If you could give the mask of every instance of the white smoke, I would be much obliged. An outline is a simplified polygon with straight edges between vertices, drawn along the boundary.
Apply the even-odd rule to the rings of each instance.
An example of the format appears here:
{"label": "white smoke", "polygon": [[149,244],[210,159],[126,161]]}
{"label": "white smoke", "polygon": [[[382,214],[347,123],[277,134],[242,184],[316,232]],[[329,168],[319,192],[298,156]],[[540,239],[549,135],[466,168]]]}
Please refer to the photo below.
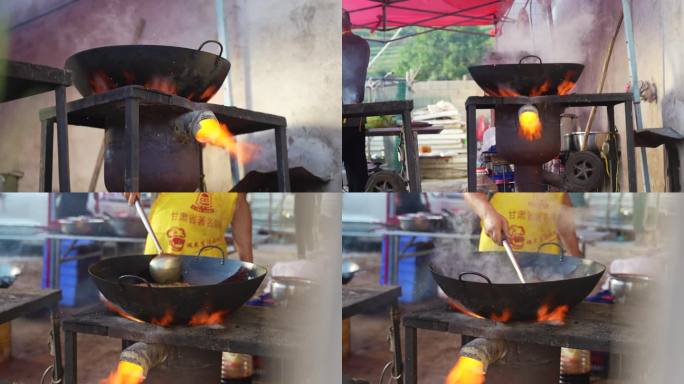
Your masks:
{"label": "white smoke", "polygon": [[504,24],[502,30],[502,35],[498,37],[490,54],[486,60],[488,64],[507,63],[517,63],[520,58],[529,54],[538,56],[545,62],[551,63],[568,62],[585,64],[588,52],[587,47],[591,45],[591,36],[596,24],[597,2],[593,0],[582,0],[556,1],[556,3],[563,3],[563,7],[557,5],[554,14],[553,28],[550,29],[545,15],[545,11],[539,3],[533,0],[532,26],[527,22],[530,17],[528,13],[529,8],[520,11],[519,15],[511,15],[517,21]]}

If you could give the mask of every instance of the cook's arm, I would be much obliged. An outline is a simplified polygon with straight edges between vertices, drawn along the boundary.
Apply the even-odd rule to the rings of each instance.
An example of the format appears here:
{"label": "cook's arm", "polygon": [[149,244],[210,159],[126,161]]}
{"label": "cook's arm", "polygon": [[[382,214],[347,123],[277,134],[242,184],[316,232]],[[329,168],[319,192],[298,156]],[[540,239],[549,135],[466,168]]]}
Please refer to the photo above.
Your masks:
{"label": "cook's arm", "polygon": [[253,262],[252,245],[252,217],[250,208],[244,193],[240,193],[237,199],[235,211],[232,221],[232,231],[233,239],[241,260],[247,262]]}
{"label": "cook's arm", "polygon": [[500,245],[502,244],[502,240],[509,237],[508,221],[494,209],[486,195],[482,193],[465,193],[464,198],[473,211],[479,216],[482,221],[482,225],[485,232],[494,242]]}
{"label": "cook's arm", "polygon": [[563,198],[563,205],[559,212],[557,220],[558,235],[567,253],[573,256],[582,256],[576,234],[575,219],[572,204],[568,194],[566,193]]}

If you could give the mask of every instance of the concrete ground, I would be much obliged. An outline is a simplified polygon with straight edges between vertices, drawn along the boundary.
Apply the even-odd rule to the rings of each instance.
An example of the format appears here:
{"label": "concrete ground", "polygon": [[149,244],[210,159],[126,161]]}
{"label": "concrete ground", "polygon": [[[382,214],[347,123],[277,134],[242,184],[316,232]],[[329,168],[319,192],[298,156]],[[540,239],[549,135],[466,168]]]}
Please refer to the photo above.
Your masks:
{"label": "concrete ground", "polygon": [[[383,366],[392,359],[387,337],[390,323],[388,310],[384,309],[375,314],[361,315],[351,317],[351,351],[349,356],[343,360],[343,373],[344,377],[367,380],[371,383],[378,383]],[[418,383],[441,383],[451,368],[456,362],[461,340],[460,336],[446,333],[418,330],[419,367],[418,374]],[[376,252],[367,254],[345,254],[354,257],[354,261],[360,264],[361,269],[348,286],[377,284],[379,273],[379,256]],[[402,313],[412,312],[431,302],[400,305]]]}
{"label": "concrete ground", "polygon": [[[30,384],[39,383],[42,373],[52,362],[47,345],[50,328],[48,313],[37,316],[19,318],[12,321],[12,355],[10,360],[0,363],[0,382],[7,382],[15,384]],[[106,377],[110,371],[116,367],[118,357],[121,350],[121,343],[119,339],[83,334],[78,334],[78,370],[77,374],[79,383],[97,383]],[[0,260],[16,263],[22,267],[22,273],[10,289],[18,291],[39,288],[41,279],[42,261],[41,257],[28,257],[14,258],[2,257]],[[255,251],[254,255],[256,263],[269,267],[277,261],[290,260],[296,259],[296,247],[292,244],[265,244],[259,246]],[[64,317],[76,312],[79,308],[61,308],[61,316]]]}

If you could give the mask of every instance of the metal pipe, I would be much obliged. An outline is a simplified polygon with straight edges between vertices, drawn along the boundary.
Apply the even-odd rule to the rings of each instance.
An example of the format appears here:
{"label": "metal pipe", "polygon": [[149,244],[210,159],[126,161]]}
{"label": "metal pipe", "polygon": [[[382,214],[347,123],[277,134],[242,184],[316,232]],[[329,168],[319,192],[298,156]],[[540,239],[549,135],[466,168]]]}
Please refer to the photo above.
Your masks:
{"label": "metal pipe", "polygon": [[[630,0],[622,0],[627,50],[627,56],[630,67],[634,110],[636,121],[637,131],[643,130],[643,123],[640,105],[641,98],[639,89],[635,47],[634,42],[634,36],[632,20]],[[646,155],[646,148],[642,146],[640,149],[641,153],[642,167],[643,187],[645,192],[650,192],[650,179],[648,167],[648,161]],[[631,133],[625,132],[629,135]]]}
{"label": "metal pipe", "polygon": [[[228,41],[228,36],[225,21],[224,0],[215,0],[215,11],[217,22],[217,38],[218,40],[224,48],[222,52],[222,57],[228,60],[228,52],[229,48]],[[241,170],[237,157],[231,154],[229,157],[231,175],[233,186],[239,182]],[[230,71],[221,87],[225,88],[223,105],[232,106],[233,104],[232,89],[230,79]]]}

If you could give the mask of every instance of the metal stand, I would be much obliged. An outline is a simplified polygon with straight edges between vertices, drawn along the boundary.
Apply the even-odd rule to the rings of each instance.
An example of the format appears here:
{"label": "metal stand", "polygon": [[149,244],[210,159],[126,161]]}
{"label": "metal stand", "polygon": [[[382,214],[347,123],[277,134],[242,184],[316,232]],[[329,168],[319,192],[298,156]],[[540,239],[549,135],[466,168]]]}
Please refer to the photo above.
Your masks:
{"label": "metal stand", "polygon": [[[197,348],[212,351],[241,353],[273,358],[286,363],[300,352],[299,331],[281,324],[282,314],[275,308],[254,307],[247,305],[232,314],[229,320],[221,326],[205,327],[207,326],[165,328],[150,324],[134,322],[107,311],[102,306],[97,305],[62,321],[64,332],[65,384],[77,384],[77,335],[81,333],[118,338],[122,340],[122,348],[126,347],[133,341],[141,341],[149,343],[159,343],[176,346]],[[287,372],[278,372],[282,384],[287,381]],[[293,364],[283,364],[284,369]]]}
{"label": "metal stand", "polygon": [[[636,193],[636,178],[634,132],[632,113],[632,95],[627,93],[616,93],[612,94],[579,94],[563,96],[515,97],[471,97],[466,100],[467,120],[467,166],[468,192],[477,192],[476,170],[477,164],[476,113],[477,109],[493,109],[505,105],[550,104],[559,105],[563,107],[606,107],[609,131],[616,137],[618,131],[615,125],[614,110],[615,105],[623,104],[625,109],[625,129],[627,168],[628,191]],[[611,156],[615,156],[615,161],[618,158],[616,142],[611,142]],[[611,177],[615,178],[617,167],[616,161],[611,166]],[[611,180],[613,192],[617,190],[618,180]]]}
{"label": "metal stand", "polygon": [[56,121],[58,125],[58,144],[60,192],[69,192],[69,157],[67,128],[68,124],[94,128],[105,128],[105,120],[115,114],[123,112],[124,126],[129,148],[124,177],[125,191],[136,192],[140,191],[140,109],[149,106],[167,106],[188,111],[205,109],[213,112],[221,123],[226,124],[234,136],[273,129],[275,134],[278,180],[279,192],[290,192],[286,129],[287,123],[284,117],[220,105],[203,103],[194,103],[184,98],[137,86],[126,86],[68,103],[60,107],[60,95],[58,91],[57,106],[40,110],[41,132],[40,190],[47,193],[51,188],[52,175],[53,137],[52,129]]}
{"label": "metal stand", "polygon": [[418,148],[416,135],[412,128],[411,119],[411,112],[413,109],[413,100],[408,100],[404,101],[396,101],[352,104],[343,105],[343,118],[354,118],[390,115],[401,115],[402,119],[402,141],[406,157],[405,161],[406,165],[409,187],[409,191],[414,192],[421,192],[421,177],[418,159]]}
{"label": "metal stand", "polygon": [[519,343],[531,343],[553,347],[562,347],[619,353],[640,348],[644,342],[644,334],[627,322],[634,314],[625,313],[620,317],[618,305],[612,305],[582,302],[569,312],[564,325],[556,325],[527,322],[509,323],[505,325],[491,320],[475,318],[450,309],[443,302],[431,309],[406,315],[402,318],[405,331],[405,384],[416,384],[418,375],[418,341],[417,330],[421,329],[494,339],[499,339]]}

